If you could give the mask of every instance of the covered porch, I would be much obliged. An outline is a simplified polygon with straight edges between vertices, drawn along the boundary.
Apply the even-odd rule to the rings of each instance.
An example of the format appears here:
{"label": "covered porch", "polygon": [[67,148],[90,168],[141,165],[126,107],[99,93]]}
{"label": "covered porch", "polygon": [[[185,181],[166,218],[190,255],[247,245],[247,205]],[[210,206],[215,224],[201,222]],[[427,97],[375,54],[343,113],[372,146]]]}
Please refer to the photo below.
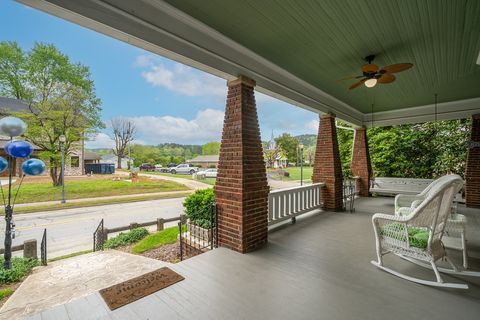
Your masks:
{"label": "covered porch", "polygon": [[[29,318],[34,319],[185,319],[402,319],[408,318],[427,319],[476,319],[480,310],[480,278],[444,276],[446,280],[454,282],[465,281],[470,285],[470,290],[440,289],[421,285],[406,281],[379,270],[369,263],[375,256],[374,240],[371,220],[372,212],[393,212],[393,198],[378,197],[358,199],[357,210],[354,214],[316,211],[298,218],[296,225],[288,222],[270,231],[268,245],[245,256],[222,247],[169,267],[185,277],[184,281],[114,311],[110,311],[98,292],[50,309]],[[478,212],[462,207],[458,209],[470,219],[468,227],[470,264],[476,269],[480,269],[480,224]],[[385,258],[387,264],[395,263],[400,271],[415,276],[434,279],[432,272],[393,256]],[[460,265],[462,255],[455,251],[448,253]],[[87,314],[80,310],[89,310]]]}

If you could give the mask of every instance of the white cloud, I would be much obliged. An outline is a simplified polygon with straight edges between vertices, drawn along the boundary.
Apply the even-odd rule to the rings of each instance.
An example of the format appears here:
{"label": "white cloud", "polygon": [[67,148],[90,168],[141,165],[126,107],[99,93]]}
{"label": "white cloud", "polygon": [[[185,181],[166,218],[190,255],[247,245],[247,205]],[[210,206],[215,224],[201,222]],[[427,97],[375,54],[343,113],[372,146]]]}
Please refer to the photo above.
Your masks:
{"label": "white cloud", "polygon": [[317,120],[313,120],[309,121],[306,125],[306,128],[309,130],[313,131],[315,133],[319,132],[318,131],[319,125],[319,121]]}
{"label": "white cloud", "polygon": [[114,141],[107,134],[103,133],[99,133],[89,139],[86,143],[86,148],[92,149],[103,148],[113,148],[115,145]]}
{"label": "white cloud", "polygon": [[139,55],[136,59],[134,63],[135,68],[136,67],[140,67],[142,68],[151,66],[153,61],[152,60],[153,57],[146,55]]}
{"label": "white cloud", "polygon": [[145,143],[154,144],[170,142],[181,143],[203,143],[209,141],[220,141],[223,126],[224,112],[219,110],[209,109],[198,111],[195,118],[191,120],[179,117],[167,116],[143,116],[130,118],[135,124],[140,139]]}

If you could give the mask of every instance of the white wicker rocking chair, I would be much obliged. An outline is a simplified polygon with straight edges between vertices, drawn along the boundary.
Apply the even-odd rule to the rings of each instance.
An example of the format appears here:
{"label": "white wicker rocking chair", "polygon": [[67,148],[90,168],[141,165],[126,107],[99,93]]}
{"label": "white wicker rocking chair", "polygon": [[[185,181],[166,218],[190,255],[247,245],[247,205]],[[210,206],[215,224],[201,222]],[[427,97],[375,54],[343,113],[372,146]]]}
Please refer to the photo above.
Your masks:
{"label": "white wicker rocking chair", "polygon": [[[480,276],[479,272],[459,271],[447,256],[443,245],[441,241],[454,196],[463,185],[463,181],[459,175],[447,175],[432,183],[422,195],[422,199],[417,200],[421,202],[415,206],[409,215],[391,215],[378,213],[373,215],[372,219],[376,240],[377,261],[372,261],[372,264],[385,271],[407,280],[426,285],[464,289],[468,289],[467,284],[455,283],[445,283],[438,272],[476,276]],[[393,253],[411,262],[421,266],[433,269],[437,281],[430,281],[416,278],[406,275],[384,266],[382,257],[389,253]],[[444,257],[448,261],[452,269],[437,268],[436,262]]]}

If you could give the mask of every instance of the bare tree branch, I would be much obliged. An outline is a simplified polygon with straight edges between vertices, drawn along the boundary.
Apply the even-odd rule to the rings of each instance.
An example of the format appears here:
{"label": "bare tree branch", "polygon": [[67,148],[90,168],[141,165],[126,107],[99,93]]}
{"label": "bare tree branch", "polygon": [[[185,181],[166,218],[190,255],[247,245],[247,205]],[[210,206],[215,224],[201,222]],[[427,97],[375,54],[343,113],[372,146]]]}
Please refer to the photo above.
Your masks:
{"label": "bare tree branch", "polygon": [[112,129],[113,138],[115,142],[115,148],[112,150],[117,157],[117,168],[121,170],[121,159],[125,157],[125,155],[128,144],[134,140],[136,132],[136,128],[134,123],[130,119],[124,118],[118,117],[120,118],[114,118],[110,120],[110,125]]}

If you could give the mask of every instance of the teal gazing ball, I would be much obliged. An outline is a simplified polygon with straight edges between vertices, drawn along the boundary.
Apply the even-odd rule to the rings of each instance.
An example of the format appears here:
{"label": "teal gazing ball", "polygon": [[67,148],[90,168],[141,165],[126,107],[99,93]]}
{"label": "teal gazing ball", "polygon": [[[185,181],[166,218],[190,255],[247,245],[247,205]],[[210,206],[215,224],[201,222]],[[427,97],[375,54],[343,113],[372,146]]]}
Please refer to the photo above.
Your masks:
{"label": "teal gazing ball", "polygon": [[8,116],[1,119],[0,120],[0,135],[8,136],[10,137],[19,136],[23,134],[26,130],[27,128],[27,124],[22,120],[16,117],[14,117]]}
{"label": "teal gazing ball", "polygon": [[38,159],[30,159],[22,163],[21,168],[24,174],[32,176],[34,176],[42,174],[45,170],[45,166],[44,162]]}
{"label": "teal gazing ball", "polygon": [[8,163],[6,159],[2,157],[0,157],[0,173],[4,172],[8,167]]}
{"label": "teal gazing ball", "polygon": [[13,157],[18,158],[25,158],[30,156],[33,152],[33,147],[29,142],[20,140],[16,140],[18,141],[14,141],[7,143],[4,147],[4,148],[7,154]]}

